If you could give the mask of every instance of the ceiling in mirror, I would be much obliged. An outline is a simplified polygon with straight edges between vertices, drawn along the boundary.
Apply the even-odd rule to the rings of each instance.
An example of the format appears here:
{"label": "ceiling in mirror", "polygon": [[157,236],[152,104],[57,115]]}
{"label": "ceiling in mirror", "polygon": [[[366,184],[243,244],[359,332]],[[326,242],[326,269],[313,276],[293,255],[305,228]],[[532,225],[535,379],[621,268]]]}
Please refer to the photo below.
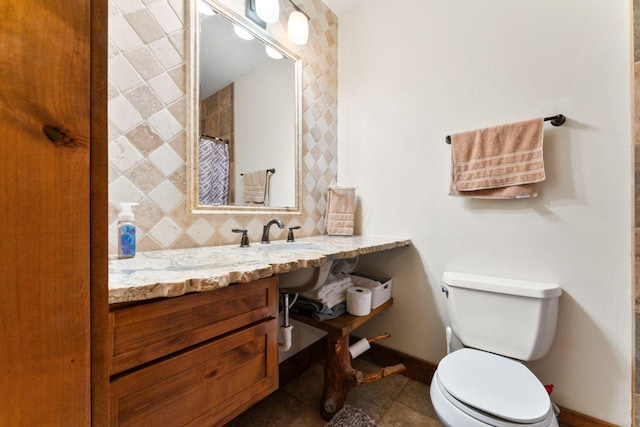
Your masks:
{"label": "ceiling in mirror", "polygon": [[218,14],[201,19],[200,36],[201,41],[199,70],[200,74],[200,97],[205,99],[236,80],[240,77],[250,73],[270,59],[265,50],[265,45],[243,28],[233,24],[219,13]]}
{"label": "ceiling in mirror", "polygon": [[251,212],[269,210],[281,210],[294,212],[298,211],[300,122],[300,62],[298,57],[215,1],[196,0],[197,13],[192,13],[196,30],[192,34],[195,49],[190,62],[192,119],[190,145],[190,197],[193,212]]}

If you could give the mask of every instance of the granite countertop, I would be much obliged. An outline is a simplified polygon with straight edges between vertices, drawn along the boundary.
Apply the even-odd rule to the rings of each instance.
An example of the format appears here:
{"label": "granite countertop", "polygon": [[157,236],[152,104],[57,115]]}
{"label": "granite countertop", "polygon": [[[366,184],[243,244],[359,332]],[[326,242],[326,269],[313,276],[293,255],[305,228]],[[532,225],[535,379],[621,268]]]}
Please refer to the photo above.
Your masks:
{"label": "granite countertop", "polygon": [[214,246],[138,253],[135,258],[125,259],[112,258],[109,262],[109,304],[146,300],[159,297],[175,297],[190,292],[198,292],[209,291],[224,287],[232,283],[245,283],[277,274],[289,272],[302,268],[317,267],[329,260],[352,257],[410,245],[411,239],[358,236],[328,236],[324,235],[298,239],[294,244],[276,240],[269,245],[254,243],[248,248],[241,248],[237,245]]}

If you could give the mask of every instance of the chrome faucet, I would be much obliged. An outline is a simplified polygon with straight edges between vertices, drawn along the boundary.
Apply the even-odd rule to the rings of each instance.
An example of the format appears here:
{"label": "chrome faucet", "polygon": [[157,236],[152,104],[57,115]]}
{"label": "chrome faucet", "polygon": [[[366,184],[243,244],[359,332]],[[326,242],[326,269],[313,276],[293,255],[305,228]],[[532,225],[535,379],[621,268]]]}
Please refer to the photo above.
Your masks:
{"label": "chrome faucet", "polygon": [[280,229],[283,229],[285,226],[283,222],[278,218],[275,218],[270,221],[264,226],[263,227],[263,233],[261,241],[262,244],[269,244],[270,242],[269,236],[270,228],[273,224],[277,224]]}

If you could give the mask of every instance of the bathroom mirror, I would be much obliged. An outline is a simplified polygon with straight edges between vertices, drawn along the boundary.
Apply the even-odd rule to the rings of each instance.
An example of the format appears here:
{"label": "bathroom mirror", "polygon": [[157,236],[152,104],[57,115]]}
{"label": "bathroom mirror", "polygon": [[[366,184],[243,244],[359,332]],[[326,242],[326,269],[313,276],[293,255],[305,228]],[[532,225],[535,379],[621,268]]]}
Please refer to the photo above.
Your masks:
{"label": "bathroom mirror", "polygon": [[189,104],[190,108],[188,132],[189,156],[189,195],[192,213],[236,213],[299,212],[301,120],[301,61],[299,57],[243,17],[216,0],[192,0],[190,14]]}

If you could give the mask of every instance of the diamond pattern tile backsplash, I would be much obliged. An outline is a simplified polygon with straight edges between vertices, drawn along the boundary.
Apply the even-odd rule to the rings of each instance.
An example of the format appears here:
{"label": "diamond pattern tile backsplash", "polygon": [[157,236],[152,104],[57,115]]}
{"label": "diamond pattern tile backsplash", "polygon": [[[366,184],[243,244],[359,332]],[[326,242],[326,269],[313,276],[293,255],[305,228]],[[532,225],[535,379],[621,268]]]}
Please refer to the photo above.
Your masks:
{"label": "diamond pattern tile backsplash", "polygon": [[[185,0],[111,0],[109,11],[109,221],[109,250],[111,254],[117,253],[117,219],[119,202],[138,202],[135,212],[138,231],[138,251],[144,251],[226,244],[239,242],[239,235],[232,233],[231,228],[248,228],[251,242],[256,242],[260,237],[263,224],[274,215],[193,215],[188,211],[186,173],[187,146],[185,128],[187,118],[185,48]],[[305,0],[297,2],[311,18],[309,43],[301,48],[291,45],[286,39],[286,19],[293,8],[289,1],[281,1],[281,21],[268,27],[268,32],[303,58],[302,178],[301,195],[302,215],[282,214],[281,218],[287,226],[301,225],[298,236],[324,234],[324,217],[327,187],[337,179],[337,18],[320,0]],[[286,238],[285,230],[272,229],[273,240]],[[226,0],[222,3],[234,3],[238,0]]]}

